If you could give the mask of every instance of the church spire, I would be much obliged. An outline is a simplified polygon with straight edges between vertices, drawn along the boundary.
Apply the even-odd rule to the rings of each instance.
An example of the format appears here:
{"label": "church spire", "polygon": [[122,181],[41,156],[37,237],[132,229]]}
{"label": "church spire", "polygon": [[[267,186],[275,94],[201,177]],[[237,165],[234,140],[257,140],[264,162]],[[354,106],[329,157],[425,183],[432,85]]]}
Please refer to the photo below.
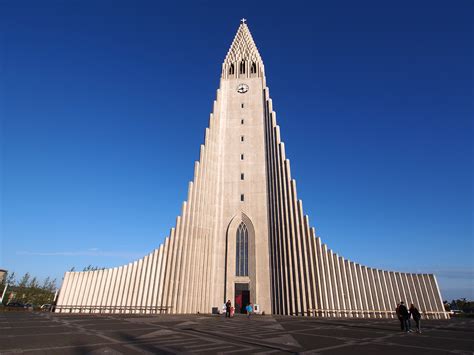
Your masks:
{"label": "church spire", "polygon": [[246,22],[247,20],[243,18],[232,43],[228,51],[223,64],[223,69],[222,78],[260,77],[263,76],[264,70],[263,62],[261,58],[252,36]]}

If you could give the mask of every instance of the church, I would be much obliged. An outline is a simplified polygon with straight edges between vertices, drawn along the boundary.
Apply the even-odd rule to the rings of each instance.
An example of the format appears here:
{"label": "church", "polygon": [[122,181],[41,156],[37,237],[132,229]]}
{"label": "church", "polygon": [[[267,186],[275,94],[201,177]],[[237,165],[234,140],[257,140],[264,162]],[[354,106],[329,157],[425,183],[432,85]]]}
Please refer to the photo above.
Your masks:
{"label": "church", "polygon": [[220,81],[199,159],[195,164],[193,181],[189,183],[187,200],[163,244],[144,257],[129,264],[108,269],[79,272],[66,272],[56,303],[56,312],[109,313],[168,313],[173,314],[210,313],[230,299],[237,312],[245,312],[245,306],[250,303],[255,305],[257,313],[325,317],[348,317],[377,318],[394,317],[397,302],[414,303],[426,318],[447,318],[436,278],[433,274],[402,273],[368,267],[339,255],[320,240],[304,212],[291,171],[267,84],[263,62],[245,20],[242,20],[222,65]]}

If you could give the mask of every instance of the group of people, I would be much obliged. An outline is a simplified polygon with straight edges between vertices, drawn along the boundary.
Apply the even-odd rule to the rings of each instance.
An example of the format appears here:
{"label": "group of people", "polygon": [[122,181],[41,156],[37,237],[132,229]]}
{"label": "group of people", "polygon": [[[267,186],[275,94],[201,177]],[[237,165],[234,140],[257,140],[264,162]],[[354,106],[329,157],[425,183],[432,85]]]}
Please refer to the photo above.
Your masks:
{"label": "group of people", "polygon": [[[403,301],[398,303],[395,311],[398,318],[400,322],[401,330],[405,332],[412,332],[410,319],[412,318],[415,322],[416,326],[416,332],[421,334],[420,323],[421,315],[419,311],[412,302],[409,309],[405,305]],[[230,318],[233,314],[232,301],[228,300],[225,305],[226,312],[225,316]],[[251,302],[244,308],[246,309],[247,317],[250,318],[253,311],[253,306]]]}
{"label": "group of people", "polygon": [[396,314],[400,322],[401,330],[405,332],[412,332],[410,318],[413,318],[416,324],[416,332],[421,334],[420,323],[421,315],[418,309],[414,306],[413,302],[408,310],[403,301],[399,302],[397,305],[396,310]]}
{"label": "group of people", "polygon": [[[232,312],[233,314],[232,304],[230,300],[228,300],[225,305],[226,313],[226,317],[229,317],[233,316]],[[253,311],[253,307],[252,303],[250,303],[245,307],[247,314],[247,318],[251,318],[250,317],[254,310]]]}

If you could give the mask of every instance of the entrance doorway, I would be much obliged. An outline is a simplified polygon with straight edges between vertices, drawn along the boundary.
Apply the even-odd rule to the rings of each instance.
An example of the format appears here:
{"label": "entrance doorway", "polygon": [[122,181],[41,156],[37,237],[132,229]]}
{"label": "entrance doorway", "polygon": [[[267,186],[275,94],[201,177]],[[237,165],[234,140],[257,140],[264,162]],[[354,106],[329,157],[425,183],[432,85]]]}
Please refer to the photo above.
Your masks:
{"label": "entrance doorway", "polygon": [[250,297],[249,284],[247,283],[236,283],[235,286],[235,299],[234,303],[235,307],[235,313],[246,313],[246,307],[250,302]]}

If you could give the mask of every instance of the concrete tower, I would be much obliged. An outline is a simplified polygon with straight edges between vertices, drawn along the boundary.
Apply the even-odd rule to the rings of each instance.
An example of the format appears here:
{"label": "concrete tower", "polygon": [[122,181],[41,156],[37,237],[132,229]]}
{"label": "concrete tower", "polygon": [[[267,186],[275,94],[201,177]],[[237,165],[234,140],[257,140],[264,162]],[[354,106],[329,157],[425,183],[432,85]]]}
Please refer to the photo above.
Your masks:
{"label": "concrete tower", "polygon": [[290,164],[286,156],[266,82],[263,62],[246,23],[243,19],[222,66],[220,84],[200,153],[200,159],[195,164],[193,181],[189,183],[188,200],[183,203],[182,212],[164,243],[147,256],[127,265],[110,269],[82,272],[66,272],[59,297],[57,310],[63,312],[77,312],[152,313],[165,311],[171,313],[209,313],[213,307],[220,307],[229,298],[239,311],[249,302],[259,305],[260,311],[276,314],[351,317],[393,317],[397,301],[413,302],[429,317],[446,318],[435,275],[391,272],[366,267],[343,258],[329,249],[317,236],[303,212],[302,202],[298,199],[295,180],[291,178]]}

